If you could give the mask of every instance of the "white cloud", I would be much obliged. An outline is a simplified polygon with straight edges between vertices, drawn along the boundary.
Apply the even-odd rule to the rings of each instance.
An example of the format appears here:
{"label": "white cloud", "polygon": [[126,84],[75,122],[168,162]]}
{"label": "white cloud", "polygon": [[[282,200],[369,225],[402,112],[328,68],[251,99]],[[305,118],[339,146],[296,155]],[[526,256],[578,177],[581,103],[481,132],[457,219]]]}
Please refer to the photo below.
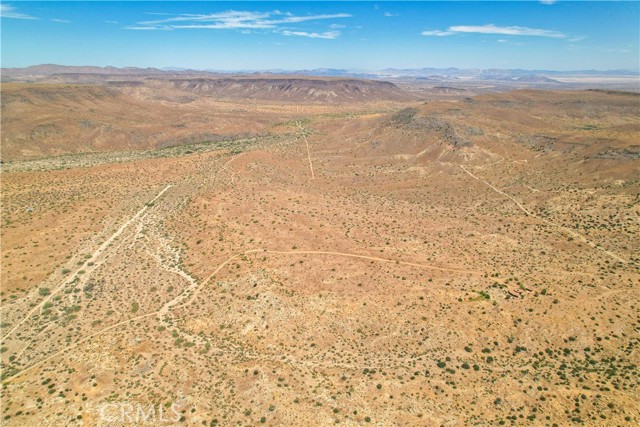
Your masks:
{"label": "white cloud", "polygon": [[538,29],[516,26],[501,27],[493,24],[487,24],[489,25],[475,26],[455,26],[449,27],[449,31],[463,33],[497,34],[505,35],[526,36],[536,36],[556,38],[567,38],[565,34],[555,31],[542,29]]}
{"label": "white cloud", "polygon": [[[153,28],[159,29],[275,29],[290,24],[295,24],[310,21],[345,18],[353,16],[346,13],[307,15],[297,16],[287,12],[276,11],[266,12],[238,11],[231,10],[223,12],[208,14],[182,14],[165,18],[138,22],[134,25],[126,28],[131,29],[149,29]],[[159,13],[147,13],[149,14],[167,16]]]}
{"label": "white cloud", "polygon": [[122,28],[129,30],[149,31],[164,30],[171,30],[172,28],[165,27],[161,27],[137,26],[127,26]]}
{"label": "white cloud", "polygon": [[50,20],[50,21],[60,23],[69,23],[72,21],[61,19],[53,18],[51,19]]}
{"label": "white cloud", "polygon": [[[151,20],[138,22],[137,24],[143,26],[151,26],[166,25],[173,26],[173,23],[184,23],[183,28],[218,28],[256,28],[258,27],[265,28],[266,24],[263,21],[271,15],[268,13],[228,11],[219,13],[209,14],[184,14],[156,20]],[[150,14],[167,16],[167,15],[155,13],[148,13]]]}
{"label": "white cloud", "polygon": [[14,6],[6,4],[0,4],[0,17],[4,18],[21,19],[38,19],[38,18],[25,14],[18,12]]}
{"label": "white cloud", "polygon": [[503,44],[503,45],[518,46],[522,46],[525,44],[523,43],[516,42],[511,39],[498,39],[497,42]]}
{"label": "white cloud", "polygon": [[431,30],[427,31],[424,31],[420,34],[427,36],[438,36],[440,37],[453,35],[457,33],[455,33],[451,31]]}
{"label": "white cloud", "polygon": [[446,31],[436,30],[423,31],[421,35],[430,36],[449,36],[464,33],[489,34],[519,36],[532,36],[554,38],[567,38],[567,35],[557,31],[550,30],[516,26],[509,26],[503,27],[492,24],[476,26],[461,25],[455,26],[450,26]]}
{"label": "white cloud", "polygon": [[348,18],[352,16],[352,15],[344,13],[339,13],[337,14],[314,15],[306,16],[298,16],[300,17],[293,16],[280,20],[272,21],[275,23],[296,23],[305,21],[327,19],[344,18]]}
{"label": "white cloud", "polygon": [[312,38],[329,39],[335,39],[340,36],[341,33],[338,31],[329,31],[320,33],[316,32],[294,31],[284,30],[279,33],[286,36],[299,36]]}
{"label": "white cloud", "polygon": [[541,4],[548,5],[552,5],[556,3],[558,1],[556,0],[541,0],[539,1]]}
{"label": "white cloud", "polygon": [[384,14],[385,17],[396,17],[400,15],[396,13],[386,12]]}
{"label": "white cloud", "polygon": [[170,29],[265,29],[274,28],[274,26],[266,25],[258,23],[229,23],[225,22],[223,23],[201,24],[171,25],[168,25],[159,27],[159,28]]}

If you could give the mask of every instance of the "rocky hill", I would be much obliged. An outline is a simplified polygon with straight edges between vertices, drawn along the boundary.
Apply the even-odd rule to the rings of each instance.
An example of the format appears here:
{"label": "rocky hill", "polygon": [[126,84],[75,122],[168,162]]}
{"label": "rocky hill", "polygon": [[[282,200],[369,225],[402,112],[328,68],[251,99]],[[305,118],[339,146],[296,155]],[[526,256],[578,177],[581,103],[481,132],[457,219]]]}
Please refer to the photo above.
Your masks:
{"label": "rocky hill", "polygon": [[168,81],[174,89],[199,95],[206,95],[220,98],[239,99],[256,99],[276,101],[311,102],[350,102],[388,100],[407,100],[411,97],[392,83],[384,81],[350,79],[300,78],[279,77],[271,78],[251,78],[239,77],[237,78],[200,78],[172,79]]}

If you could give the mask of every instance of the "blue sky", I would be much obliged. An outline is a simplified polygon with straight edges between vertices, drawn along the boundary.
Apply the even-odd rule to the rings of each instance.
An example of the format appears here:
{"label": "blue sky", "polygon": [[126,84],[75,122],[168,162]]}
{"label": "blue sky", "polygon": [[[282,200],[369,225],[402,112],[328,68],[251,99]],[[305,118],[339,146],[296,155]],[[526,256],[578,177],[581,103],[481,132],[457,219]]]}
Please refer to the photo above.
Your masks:
{"label": "blue sky", "polygon": [[457,1],[441,2],[44,2],[3,1],[0,10],[2,28],[1,57],[2,67],[20,67],[45,63],[76,65],[159,67],[180,67],[200,69],[241,70],[336,68],[367,70],[432,67],[549,69],[556,70],[594,69],[640,69],[640,2],[506,1],[478,2]]}

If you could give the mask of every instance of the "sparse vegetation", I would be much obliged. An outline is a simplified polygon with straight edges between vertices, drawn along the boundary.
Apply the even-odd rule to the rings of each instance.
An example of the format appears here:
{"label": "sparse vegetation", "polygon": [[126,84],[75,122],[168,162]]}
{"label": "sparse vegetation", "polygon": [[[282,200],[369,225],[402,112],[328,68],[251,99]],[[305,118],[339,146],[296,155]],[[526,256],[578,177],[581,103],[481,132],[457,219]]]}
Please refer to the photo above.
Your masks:
{"label": "sparse vegetation", "polygon": [[[159,88],[152,96],[139,86],[140,105],[163,106],[139,117],[165,121],[140,131],[140,141],[165,133],[169,147],[68,154],[3,164],[2,337],[3,412],[6,425],[73,425],[93,419],[96,404],[128,401],[160,404],[169,416],[174,402],[185,425],[311,425],[326,421],[354,425],[439,425],[451,416],[462,425],[636,425],[633,401],[638,383],[636,272],[637,205],[635,169],[589,158],[600,146],[561,145],[637,119],[637,105],[622,95],[580,92],[559,95],[532,91],[485,95],[455,102],[394,102],[335,105],[205,99],[178,104],[174,89]],[[10,86],[10,93],[36,100],[58,93],[89,98],[81,133],[100,125],[105,137],[108,117],[98,96],[111,96],[91,85],[84,91],[51,85],[38,96]],[[637,143],[637,131],[615,131],[597,143],[621,149]],[[223,137],[198,133],[218,126],[234,129]],[[457,137],[472,144],[456,146]],[[240,135],[243,125],[251,135]]]}

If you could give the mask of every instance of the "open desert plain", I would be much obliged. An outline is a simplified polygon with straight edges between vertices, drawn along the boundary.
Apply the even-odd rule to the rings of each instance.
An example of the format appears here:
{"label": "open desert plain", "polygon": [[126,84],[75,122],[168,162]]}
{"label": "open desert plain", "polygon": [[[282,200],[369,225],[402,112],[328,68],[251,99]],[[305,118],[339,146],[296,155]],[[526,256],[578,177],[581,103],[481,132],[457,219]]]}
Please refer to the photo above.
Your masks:
{"label": "open desert plain", "polygon": [[640,427],[640,1],[190,1],[0,1],[0,427]]}
{"label": "open desert plain", "polygon": [[184,425],[189,426],[497,426],[632,426],[640,424],[639,394],[640,96],[635,92],[594,90],[522,90],[433,100],[381,81],[293,76],[119,78],[117,82],[94,76],[84,82],[80,73],[60,81],[2,83],[2,330],[2,426]]}

